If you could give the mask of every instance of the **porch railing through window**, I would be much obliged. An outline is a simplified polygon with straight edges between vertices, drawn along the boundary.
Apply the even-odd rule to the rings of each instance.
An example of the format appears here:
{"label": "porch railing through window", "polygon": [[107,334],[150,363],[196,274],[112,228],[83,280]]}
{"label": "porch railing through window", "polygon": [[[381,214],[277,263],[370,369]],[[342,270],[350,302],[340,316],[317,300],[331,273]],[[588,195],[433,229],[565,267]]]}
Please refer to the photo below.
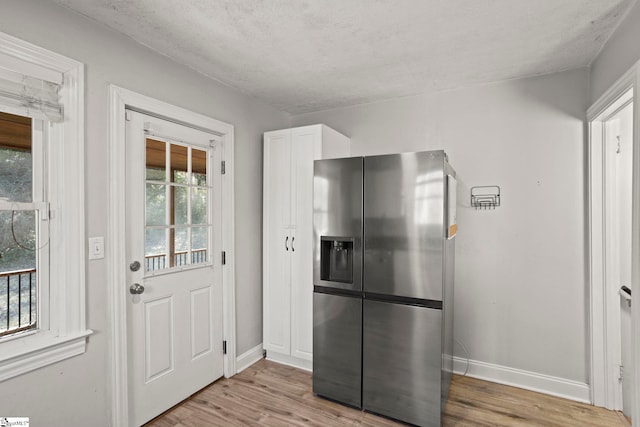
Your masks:
{"label": "porch railing through window", "polygon": [[[157,254],[155,255],[149,255],[145,257],[146,271],[151,271],[169,268],[167,260],[168,254]],[[204,249],[191,250],[191,260],[190,264],[197,264],[207,262],[207,250]],[[188,259],[189,252],[185,251],[174,253],[174,266],[181,266],[189,264]]]}
{"label": "porch railing through window", "polygon": [[0,273],[0,337],[10,334],[30,329],[36,327],[37,305],[37,281],[36,268],[31,269],[24,269]]}

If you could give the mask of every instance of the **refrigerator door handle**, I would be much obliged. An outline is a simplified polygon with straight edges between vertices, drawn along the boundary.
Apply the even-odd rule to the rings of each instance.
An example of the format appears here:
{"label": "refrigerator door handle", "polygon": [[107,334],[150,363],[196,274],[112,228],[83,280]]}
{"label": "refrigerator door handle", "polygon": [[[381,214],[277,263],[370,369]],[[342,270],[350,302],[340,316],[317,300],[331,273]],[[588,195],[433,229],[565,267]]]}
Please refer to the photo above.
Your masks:
{"label": "refrigerator door handle", "polygon": [[289,249],[288,244],[289,236],[286,236],[285,243],[285,248],[287,252]]}
{"label": "refrigerator door handle", "polygon": [[295,251],[294,244],[295,236],[293,236],[291,240],[291,249],[293,253]]}

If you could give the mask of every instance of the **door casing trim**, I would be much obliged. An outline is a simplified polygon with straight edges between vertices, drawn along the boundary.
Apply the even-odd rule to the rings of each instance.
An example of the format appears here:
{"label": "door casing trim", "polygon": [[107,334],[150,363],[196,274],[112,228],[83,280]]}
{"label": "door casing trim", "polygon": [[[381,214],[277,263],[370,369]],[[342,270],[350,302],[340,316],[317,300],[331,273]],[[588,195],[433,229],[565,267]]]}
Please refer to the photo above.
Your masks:
{"label": "door casing trim", "polygon": [[[587,111],[588,130],[587,159],[588,175],[588,242],[589,338],[590,376],[589,380],[592,404],[613,409],[619,404],[615,395],[615,389],[618,380],[610,368],[612,359],[615,355],[615,350],[607,346],[607,307],[605,259],[606,252],[605,221],[604,150],[602,132],[602,116],[626,92],[633,88],[634,115],[633,122],[633,167],[632,188],[633,194],[632,207],[632,260],[638,260],[640,255],[640,188],[640,100],[638,92],[640,88],[640,61],[638,61],[605,92]],[[631,311],[632,344],[632,358],[636,364],[640,359],[640,340],[636,337],[640,331],[640,307],[637,302]],[[640,366],[636,366],[631,378],[632,392],[636,397],[640,392]],[[640,289],[640,263],[632,262],[632,286],[636,289]],[[640,414],[640,399],[632,397],[633,406],[632,413],[637,418]]]}
{"label": "door casing trim", "polygon": [[226,171],[222,178],[222,220],[223,224],[222,247],[226,254],[226,262],[222,269],[223,319],[223,339],[227,341],[227,351],[223,358],[224,364],[223,371],[225,377],[233,376],[236,372],[235,260],[234,241],[235,232],[234,213],[234,126],[217,120],[111,84],[109,90],[109,167],[108,171],[109,193],[108,245],[107,258],[108,298],[110,322],[110,351],[111,355],[110,370],[111,426],[129,426],[128,389],[127,328],[126,309],[127,298],[126,273],[125,199],[126,195],[125,168],[126,151],[125,142],[125,109],[129,108],[179,123],[192,126],[219,135],[222,140],[222,158],[225,162]]}

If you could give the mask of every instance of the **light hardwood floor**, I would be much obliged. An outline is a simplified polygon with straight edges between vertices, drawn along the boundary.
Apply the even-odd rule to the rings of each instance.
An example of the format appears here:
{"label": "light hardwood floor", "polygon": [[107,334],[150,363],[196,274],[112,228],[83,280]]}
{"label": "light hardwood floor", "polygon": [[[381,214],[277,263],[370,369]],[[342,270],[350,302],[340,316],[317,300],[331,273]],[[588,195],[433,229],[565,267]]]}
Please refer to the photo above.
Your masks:
{"label": "light hardwood floor", "polygon": [[[155,427],[246,426],[360,426],[367,427],[402,426],[403,424],[314,396],[311,390],[311,376],[308,372],[264,360],[262,360],[231,379],[220,379],[146,425]],[[606,426],[624,427],[629,425],[621,414],[592,406],[524,390],[461,376],[454,376],[443,424],[445,426],[516,426],[575,427]]]}

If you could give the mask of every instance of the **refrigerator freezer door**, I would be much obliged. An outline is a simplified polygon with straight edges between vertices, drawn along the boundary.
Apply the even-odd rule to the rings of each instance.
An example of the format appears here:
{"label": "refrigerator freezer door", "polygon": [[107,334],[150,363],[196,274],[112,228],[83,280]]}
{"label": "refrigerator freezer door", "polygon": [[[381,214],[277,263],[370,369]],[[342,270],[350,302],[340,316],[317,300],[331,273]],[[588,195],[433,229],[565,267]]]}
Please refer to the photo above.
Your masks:
{"label": "refrigerator freezer door", "polygon": [[362,190],[363,186],[362,169],[363,161],[362,157],[340,159],[318,160],[314,162],[314,204],[313,208],[314,238],[314,261],[313,273],[314,285],[341,289],[362,291]]}
{"label": "refrigerator freezer door", "polygon": [[361,370],[362,302],[361,298],[326,294],[316,292],[313,296],[314,307],[313,312],[314,325],[313,330],[314,351],[313,360],[313,393],[357,407],[361,407]]}
{"label": "refrigerator freezer door", "polygon": [[442,297],[443,254],[445,193],[444,176],[445,153],[440,151],[364,157],[364,292],[440,301]]}
{"label": "refrigerator freezer door", "polygon": [[410,423],[422,426],[440,426],[441,418],[441,335],[442,311],[422,307],[364,300],[363,348],[363,392],[362,403],[364,409]]}

